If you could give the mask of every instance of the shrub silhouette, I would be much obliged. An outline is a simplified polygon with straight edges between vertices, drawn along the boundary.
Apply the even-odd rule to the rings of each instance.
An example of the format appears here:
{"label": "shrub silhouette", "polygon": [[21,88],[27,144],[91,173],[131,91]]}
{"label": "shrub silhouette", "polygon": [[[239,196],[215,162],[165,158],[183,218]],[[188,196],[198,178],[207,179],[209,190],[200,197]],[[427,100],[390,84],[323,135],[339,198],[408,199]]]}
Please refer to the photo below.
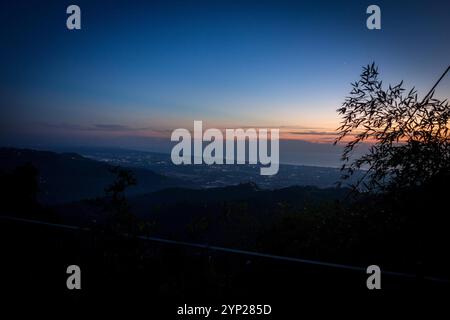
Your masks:
{"label": "shrub silhouette", "polygon": [[[389,85],[387,89],[383,88],[383,83],[378,77],[378,68],[373,64],[365,66],[359,80],[352,84],[353,89],[341,107],[337,111],[343,117],[335,144],[351,138],[346,144],[342,156],[344,163],[342,167],[343,179],[347,179],[360,169],[367,169],[366,173],[352,186],[356,188],[373,191],[400,189],[407,187],[419,186],[439,175],[447,175],[450,169],[450,137],[448,127],[450,116],[450,109],[447,100],[441,100],[434,98],[434,89],[450,68],[448,68],[426,96],[420,102],[417,92],[413,87],[407,94],[401,82],[394,86]],[[354,149],[366,142],[371,144],[368,153],[360,157],[354,157]]]}

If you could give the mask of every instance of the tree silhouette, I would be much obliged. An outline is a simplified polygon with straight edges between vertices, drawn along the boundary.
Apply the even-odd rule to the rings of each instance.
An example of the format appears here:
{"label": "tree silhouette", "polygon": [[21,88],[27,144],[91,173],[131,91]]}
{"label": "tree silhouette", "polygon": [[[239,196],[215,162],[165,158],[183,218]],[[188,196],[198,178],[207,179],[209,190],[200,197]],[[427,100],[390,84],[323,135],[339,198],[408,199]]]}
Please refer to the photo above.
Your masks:
{"label": "tree silhouette", "polygon": [[38,200],[38,193],[40,192],[39,183],[39,171],[30,161],[14,168],[12,171],[6,172],[0,172],[0,214],[5,215],[22,217],[48,221],[56,222],[60,219],[51,208],[41,205]]}
{"label": "tree silhouette", "polygon": [[130,209],[125,192],[127,188],[137,184],[137,181],[132,171],[117,166],[110,169],[111,173],[115,174],[116,176],[115,180],[107,187],[105,189],[106,194],[112,199],[107,209],[111,211],[112,215],[110,220],[113,230],[120,233],[123,232],[133,233],[135,229],[136,220]]}
{"label": "tree silhouette", "polygon": [[[352,84],[353,89],[341,107],[337,111],[342,117],[341,125],[338,129],[338,136],[334,143],[351,139],[346,143],[342,156],[343,164],[342,168],[344,180],[350,178],[357,170],[364,169],[368,171],[353,185],[354,188],[372,191],[383,191],[420,185],[440,175],[447,175],[450,170],[450,143],[449,128],[450,110],[447,99],[441,100],[434,98],[434,89],[450,68],[448,68],[426,96],[420,101],[415,87],[406,93],[403,87],[403,81],[394,86],[389,85],[387,89],[383,88],[383,83],[378,77],[378,68],[373,64],[365,66],[359,80]],[[367,154],[357,158],[354,153],[355,148],[366,143],[370,146]]]}
{"label": "tree silhouette", "polygon": [[36,211],[37,203],[37,194],[39,190],[38,181],[38,171],[30,162],[17,167],[11,172],[0,173],[0,197],[2,209],[0,209],[6,213],[18,212],[24,214],[29,214],[33,211]]}

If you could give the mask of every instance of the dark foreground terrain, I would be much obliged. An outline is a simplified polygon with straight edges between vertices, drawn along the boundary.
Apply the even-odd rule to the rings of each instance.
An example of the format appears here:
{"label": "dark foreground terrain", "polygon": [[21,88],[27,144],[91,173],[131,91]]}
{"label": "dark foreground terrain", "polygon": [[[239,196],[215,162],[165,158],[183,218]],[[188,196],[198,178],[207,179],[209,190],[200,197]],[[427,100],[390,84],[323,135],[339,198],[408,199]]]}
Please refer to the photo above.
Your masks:
{"label": "dark foreground terrain", "polygon": [[[3,168],[0,178],[0,238],[3,305],[19,307],[37,305],[46,308],[63,307],[67,310],[90,308],[104,310],[126,309],[130,312],[144,311],[148,317],[160,319],[199,319],[203,317],[178,317],[176,308],[185,304],[211,306],[220,310],[221,304],[269,304],[272,308],[271,319],[300,318],[309,308],[316,314],[329,311],[334,315],[343,311],[350,312],[361,306],[373,312],[392,306],[405,311],[417,304],[424,305],[430,298],[437,305],[450,294],[448,246],[449,240],[449,218],[445,212],[448,176],[442,175],[420,187],[387,194],[369,194],[351,193],[346,189],[295,186],[274,190],[260,189],[254,182],[219,188],[195,189],[180,186],[139,193],[126,192],[129,186],[135,187],[132,170],[103,171],[93,183],[98,194],[105,175],[109,175],[102,196],[60,204],[41,202],[42,176],[36,166],[43,165],[41,160]],[[368,290],[366,267],[377,264],[381,269],[381,290]],[[66,268],[77,264],[81,269],[81,290],[68,290]],[[65,173],[64,182],[69,185],[73,167],[65,168],[63,164],[79,160],[85,168],[85,159],[70,154],[57,169]],[[165,180],[158,174],[145,172],[150,179]],[[63,183],[53,176],[51,181],[46,180],[47,186]],[[94,161],[88,163],[88,167],[102,165]],[[77,186],[82,185],[82,177],[77,177]],[[142,185],[155,185],[149,180]]]}
{"label": "dark foreground terrain", "polygon": [[[92,231],[69,230],[57,227],[31,224],[25,222],[2,220],[0,225],[1,242],[10,244],[2,247],[2,263],[4,279],[2,289],[7,305],[39,305],[53,310],[62,307],[72,310],[96,309],[112,311],[125,309],[132,313],[143,307],[149,315],[158,314],[158,319],[191,319],[176,316],[177,307],[185,304],[198,305],[210,305],[219,308],[221,304],[270,304],[273,313],[265,318],[278,319],[288,316],[298,316],[310,310],[318,314],[328,311],[336,314],[357,312],[359,306],[370,308],[377,304],[376,312],[383,310],[390,305],[410,311],[411,304],[403,305],[404,301],[412,302],[418,299],[424,304],[427,297],[445,297],[448,293],[448,284],[430,280],[417,275],[382,275],[382,291],[369,291],[365,284],[367,276],[363,270],[353,270],[239,254],[221,252],[213,249],[196,248],[96,233]],[[82,271],[82,290],[68,290],[66,286],[66,268],[73,264],[79,265]],[[338,310],[326,310],[338,304]]]}

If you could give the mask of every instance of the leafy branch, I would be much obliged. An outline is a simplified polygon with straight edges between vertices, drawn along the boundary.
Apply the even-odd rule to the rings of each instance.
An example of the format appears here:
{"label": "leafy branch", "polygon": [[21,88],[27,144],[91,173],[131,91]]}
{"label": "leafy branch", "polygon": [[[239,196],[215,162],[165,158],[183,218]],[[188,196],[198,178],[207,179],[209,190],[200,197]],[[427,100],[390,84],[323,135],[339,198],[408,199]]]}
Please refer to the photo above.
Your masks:
{"label": "leafy branch", "polygon": [[[364,67],[359,81],[352,83],[352,90],[342,105],[337,111],[342,117],[341,126],[337,129],[338,135],[334,143],[342,142],[347,138],[351,138],[345,145],[341,159],[344,163],[341,169],[343,173],[342,178],[345,180],[349,178],[358,170],[366,170],[363,176],[354,184],[353,188],[371,191],[420,185],[434,176],[450,169],[450,141],[449,130],[450,110],[447,99],[441,100],[434,98],[434,91],[437,85],[449,70],[450,65],[427,95],[419,102],[417,91],[414,87],[407,92],[403,86],[403,81],[396,85],[390,85],[385,89],[382,82],[379,78],[378,68],[373,63]],[[368,153],[358,158],[353,155],[356,147],[364,144],[369,145]]]}

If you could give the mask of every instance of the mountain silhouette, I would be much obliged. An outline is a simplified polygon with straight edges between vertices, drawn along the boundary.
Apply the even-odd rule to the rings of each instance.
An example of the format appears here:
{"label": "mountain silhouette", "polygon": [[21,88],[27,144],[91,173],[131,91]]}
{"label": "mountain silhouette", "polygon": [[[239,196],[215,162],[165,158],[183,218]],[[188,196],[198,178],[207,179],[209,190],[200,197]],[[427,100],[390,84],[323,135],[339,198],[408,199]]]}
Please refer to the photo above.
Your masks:
{"label": "mountain silhouette", "polygon": [[[44,204],[57,204],[104,196],[104,192],[105,186],[109,185],[113,180],[114,176],[111,170],[113,166],[109,164],[87,158],[75,153],[57,153],[46,151],[39,151],[27,149],[5,148],[0,148],[0,170],[4,172],[10,172],[19,166],[30,164],[34,166],[38,171],[39,187],[38,200]],[[170,178],[146,169],[132,168],[133,171],[138,181],[137,185],[129,188],[128,192],[130,195],[149,192],[169,187],[180,186],[188,186],[190,183],[174,178]]]}

